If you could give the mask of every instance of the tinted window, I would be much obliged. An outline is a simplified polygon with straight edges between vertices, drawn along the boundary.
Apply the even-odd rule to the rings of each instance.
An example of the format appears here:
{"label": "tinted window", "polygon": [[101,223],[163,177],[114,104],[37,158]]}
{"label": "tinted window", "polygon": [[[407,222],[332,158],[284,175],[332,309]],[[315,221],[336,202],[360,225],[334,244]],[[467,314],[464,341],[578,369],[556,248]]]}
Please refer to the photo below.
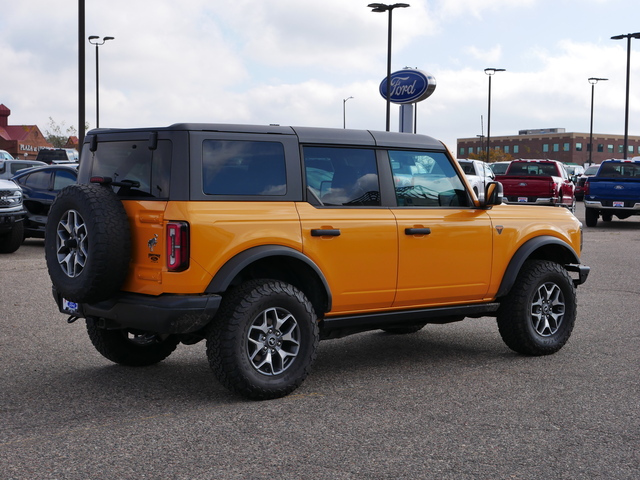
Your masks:
{"label": "tinted window", "polygon": [[39,171],[31,174],[25,177],[22,177],[22,183],[26,185],[31,188],[41,190],[45,190],[49,188],[50,180],[50,172],[44,171]]}
{"label": "tinted window", "polygon": [[325,205],[338,206],[380,206],[380,192],[375,150],[365,149],[334,147],[304,147],[305,174],[307,186],[321,201]]}
{"label": "tinted window", "polygon": [[73,172],[66,170],[58,170],[55,174],[53,190],[58,191],[67,186],[76,183],[76,176]]}
{"label": "tinted window", "polygon": [[397,206],[468,206],[468,197],[462,180],[458,177],[457,172],[446,155],[442,153],[432,152],[389,151],[389,157],[395,185]]}
{"label": "tinted window", "polygon": [[205,194],[226,195],[261,195],[280,196],[286,194],[286,175],[284,149],[282,143],[276,142],[204,140],[203,145],[203,190]]}
{"label": "tinted window", "polygon": [[123,186],[113,186],[114,190],[119,196],[132,197],[145,197],[168,198],[169,194],[171,158],[171,142],[167,140],[159,140],[156,150],[149,150],[147,140],[143,141],[100,142],[96,151],[92,153],[92,167],[91,176],[109,177],[115,182],[124,182],[130,184]]}

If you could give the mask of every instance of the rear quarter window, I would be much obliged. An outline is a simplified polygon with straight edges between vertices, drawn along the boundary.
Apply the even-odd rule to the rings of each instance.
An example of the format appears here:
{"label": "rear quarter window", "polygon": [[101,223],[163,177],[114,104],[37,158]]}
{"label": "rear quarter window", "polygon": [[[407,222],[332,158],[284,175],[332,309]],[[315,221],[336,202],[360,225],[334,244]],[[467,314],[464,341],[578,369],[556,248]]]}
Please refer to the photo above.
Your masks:
{"label": "rear quarter window", "polygon": [[287,186],[284,146],[278,142],[239,140],[205,140],[202,147],[203,161],[203,192],[208,195],[235,195],[280,196],[287,195]]}

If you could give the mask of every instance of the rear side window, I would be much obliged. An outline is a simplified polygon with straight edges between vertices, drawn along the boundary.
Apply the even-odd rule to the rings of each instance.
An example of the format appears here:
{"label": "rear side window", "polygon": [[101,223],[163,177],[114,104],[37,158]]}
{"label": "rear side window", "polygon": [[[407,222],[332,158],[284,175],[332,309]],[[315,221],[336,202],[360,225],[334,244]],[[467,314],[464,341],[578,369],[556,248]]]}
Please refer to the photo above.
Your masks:
{"label": "rear side window", "polygon": [[423,206],[432,207],[455,206],[469,206],[469,202],[465,187],[457,172],[445,154],[436,152],[390,151],[389,156],[395,187],[397,203],[399,207]]}
{"label": "rear side window", "polygon": [[305,172],[307,186],[325,206],[380,206],[380,193],[378,172],[375,151],[370,149],[334,147],[315,147],[305,146],[304,151]]}
{"label": "rear side window", "polygon": [[228,140],[204,140],[203,145],[203,190],[205,194],[216,195],[241,195],[282,196],[287,193],[286,182],[285,153],[283,145],[278,142]]}
{"label": "rear side window", "polygon": [[144,141],[130,141],[100,142],[96,151],[92,153],[92,165],[91,176],[110,177],[113,182],[124,182],[125,186],[113,186],[114,191],[121,197],[151,197],[161,199],[169,198],[171,158],[172,143],[168,140],[158,140],[156,149],[152,150],[148,148],[148,141]]}

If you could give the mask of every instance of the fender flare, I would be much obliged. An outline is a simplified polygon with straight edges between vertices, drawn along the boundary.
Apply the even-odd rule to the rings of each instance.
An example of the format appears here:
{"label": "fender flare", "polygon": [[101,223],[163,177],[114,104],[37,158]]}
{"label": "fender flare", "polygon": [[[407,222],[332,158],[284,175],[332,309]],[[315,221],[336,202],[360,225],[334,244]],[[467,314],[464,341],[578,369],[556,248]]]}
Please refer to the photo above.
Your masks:
{"label": "fender flare", "polygon": [[330,311],[332,307],[332,295],[327,280],[317,264],[300,252],[292,248],[278,245],[265,245],[250,248],[236,255],[226,262],[216,273],[206,289],[205,293],[220,293],[226,291],[233,280],[241,271],[251,264],[259,260],[270,257],[281,256],[290,257],[300,261],[313,270],[322,284],[327,300],[327,311]]}
{"label": "fender flare", "polygon": [[579,256],[569,244],[562,240],[552,236],[545,235],[531,239],[521,245],[512,258],[506,270],[496,296],[498,298],[507,294],[515,282],[516,278],[524,263],[531,255],[534,251],[544,246],[553,245],[563,247],[565,253],[568,257],[564,264],[580,264]]}

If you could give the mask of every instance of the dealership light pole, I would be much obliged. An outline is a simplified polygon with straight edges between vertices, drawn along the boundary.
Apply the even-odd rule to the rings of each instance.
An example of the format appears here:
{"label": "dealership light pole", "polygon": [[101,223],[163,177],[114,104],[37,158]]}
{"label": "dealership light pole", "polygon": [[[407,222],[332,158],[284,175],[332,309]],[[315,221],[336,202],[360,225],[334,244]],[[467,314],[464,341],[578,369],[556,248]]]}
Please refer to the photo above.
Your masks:
{"label": "dealership light pole", "polygon": [[640,32],[636,33],[632,33],[619,35],[611,37],[611,39],[616,40],[627,39],[627,57],[626,80],[626,90],[625,113],[625,121],[624,144],[624,159],[627,159],[628,153],[628,132],[629,110],[629,90],[630,68],[631,39],[633,38],[640,39]]}
{"label": "dealership light pole", "polygon": [[590,130],[589,153],[589,164],[592,164],[593,138],[593,123],[594,101],[594,91],[595,85],[600,81],[606,81],[609,79],[592,77],[587,80],[591,85],[591,100],[590,123]]}
{"label": "dealership light pole", "polygon": [[78,82],[78,128],[79,150],[81,150],[84,141],[85,131],[85,44],[84,40],[85,34],[85,0],[78,0],[78,73],[79,77]]}
{"label": "dealership light pole", "polygon": [[411,5],[404,3],[396,3],[391,5],[380,3],[372,3],[367,6],[372,9],[372,12],[377,12],[382,13],[388,10],[388,35],[387,58],[386,95],[386,131],[390,131],[390,107],[391,85],[391,56],[392,34],[392,11],[396,8],[406,8]]}
{"label": "dealership light pole", "polygon": [[95,54],[96,62],[96,128],[99,128],[99,56],[98,47],[106,42],[106,41],[115,39],[114,37],[108,36],[103,37],[101,41],[99,36],[92,35],[88,37],[89,43],[95,45],[95,49],[96,55]]}
{"label": "dealership light pole", "polygon": [[497,72],[502,72],[506,69],[496,68],[485,68],[484,71],[489,77],[488,90],[488,118],[487,125],[486,148],[486,158],[485,160],[488,164],[490,161],[489,155],[490,151],[490,132],[491,110],[491,96],[492,76]]}
{"label": "dealership light pole", "polygon": [[346,129],[346,102],[349,100],[355,98],[352,96],[347,97],[349,98],[343,99],[343,129]]}

